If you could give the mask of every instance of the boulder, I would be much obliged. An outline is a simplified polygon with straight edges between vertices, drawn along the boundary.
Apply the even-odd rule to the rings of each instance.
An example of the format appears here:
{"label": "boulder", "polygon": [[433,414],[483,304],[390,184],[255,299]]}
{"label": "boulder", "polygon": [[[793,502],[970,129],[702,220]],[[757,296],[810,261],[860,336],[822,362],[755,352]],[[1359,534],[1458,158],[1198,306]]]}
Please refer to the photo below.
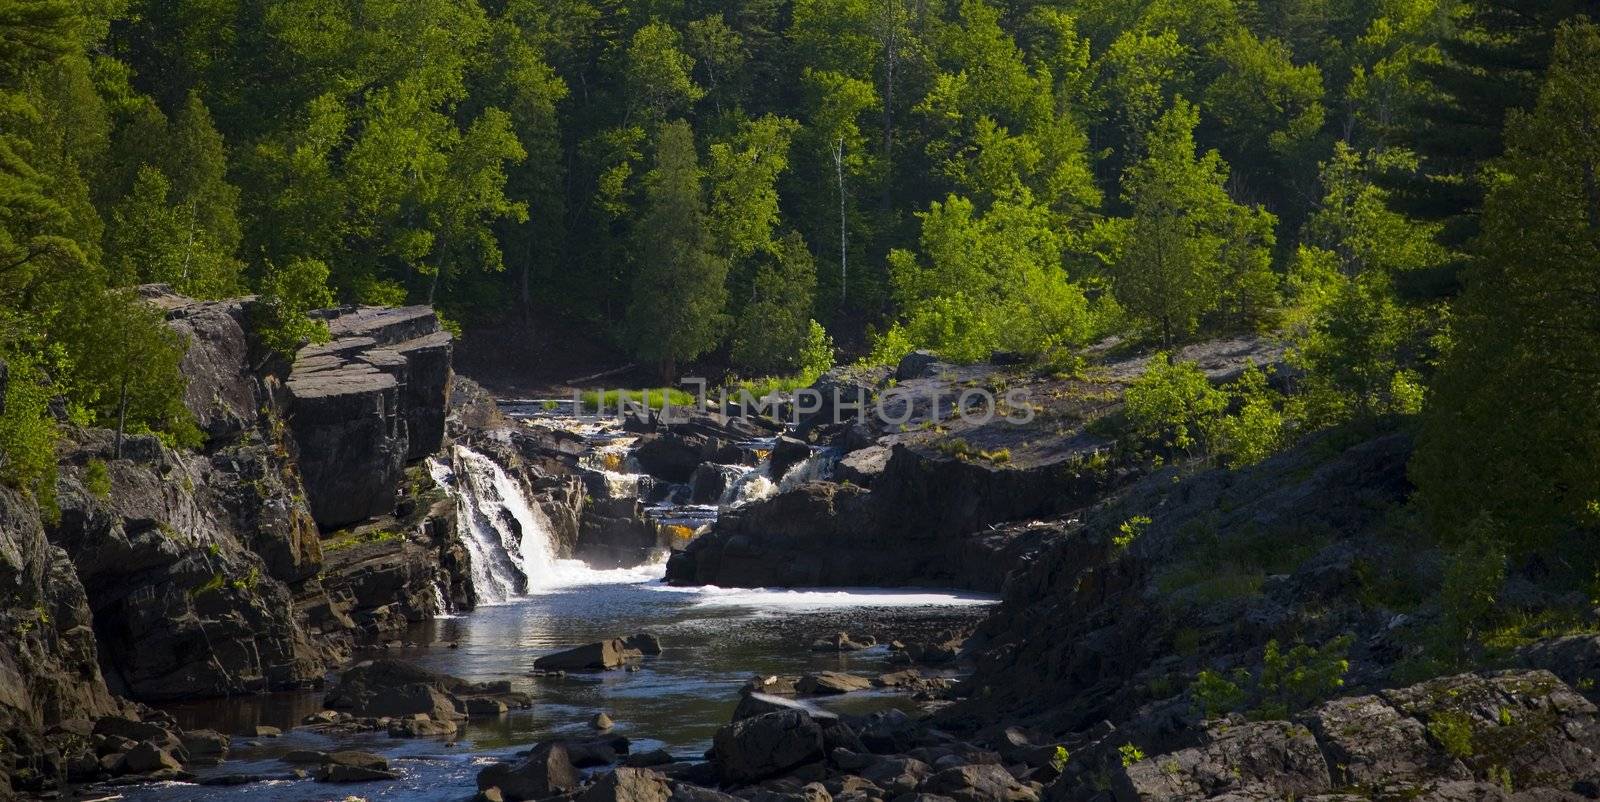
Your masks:
{"label": "boulder", "polygon": [[179,736],[184,749],[192,758],[223,759],[227,756],[231,741],[229,737],[215,730],[199,729],[183,731]]}
{"label": "boulder", "polygon": [[695,470],[690,479],[690,500],[692,504],[716,505],[726,492],[743,474],[746,469],[735,466],[713,462],[703,462]]}
{"label": "boulder", "polygon": [[993,764],[972,764],[947,768],[930,775],[921,787],[923,792],[947,797],[960,802],[1037,802],[1039,795],[1034,789],[1020,783],[1003,767]]}
{"label": "boulder", "polygon": [[853,451],[840,459],[835,465],[833,471],[833,479],[838,482],[847,482],[865,487],[871,487],[874,481],[885,469],[891,452],[889,447],[874,445]]}
{"label": "boulder", "polygon": [[665,778],[656,772],[640,768],[622,767],[603,775],[579,797],[579,802],[665,802],[673,795]]}
{"label": "boulder", "polygon": [[895,369],[894,378],[901,382],[930,377],[942,363],[936,354],[930,351],[919,350],[909,353],[900,360]]}
{"label": "boulder", "polygon": [[901,756],[886,758],[876,762],[861,771],[861,776],[883,789],[889,795],[897,795],[913,793],[931,773],[931,768],[925,763],[914,758]]}
{"label": "boulder", "polygon": [[167,769],[179,770],[183,768],[182,764],[165,750],[148,741],[142,741],[123,755],[121,766],[124,773],[143,774]]}
{"label": "boulder", "polygon": [[496,717],[505,715],[508,711],[508,706],[501,700],[479,697],[465,699],[465,713],[470,717]]}
{"label": "boulder", "polygon": [[576,671],[609,670],[621,667],[628,661],[642,656],[641,651],[629,647],[623,639],[614,638],[577,647],[537,658],[534,663],[535,668],[545,671]]}
{"label": "boulder", "polygon": [[774,482],[780,481],[791,468],[809,458],[812,452],[809,444],[796,438],[785,435],[778,437],[769,458],[768,474]]}
{"label": "boulder", "polygon": [[842,652],[859,651],[870,648],[876,645],[876,639],[870,636],[863,636],[859,640],[844,632],[840,632],[830,636],[813,642],[811,649],[815,651],[837,651]]}
{"label": "boulder", "polygon": [[815,695],[833,695],[868,689],[872,687],[872,681],[868,678],[837,672],[823,671],[803,676],[797,687],[801,693]]}
{"label": "boulder", "polygon": [[591,719],[590,724],[591,728],[601,731],[606,731],[612,729],[614,725],[612,718],[606,712],[597,712]]}
{"label": "boulder", "polygon": [[695,435],[667,434],[642,438],[632,455],[644,473],[674,483],[686,483],[691,481],[694,473],[705,457],[709,456],[706,438]]}
{"label": "boulder", "polygon": [[491,765],[482,770],[477,777],[477,786],[481,792],[490,788],[498,788],[506,802],[524,802],[543,799],[576,790],[580,781],[578,772],[569,759],[566,747],[558,742],[539,744],[523,759],[515,763],[500,763]]}
{"label": "boulder", "polygon": [[661,654],[662,648],[659,638],[655,634],[640,632],[622,639],[625,648],[635,650],[646,656],[657,656]]}
{"label": "boulder", "polygon": [[432,719],[419,714],[415,717],[392,719],[387,728],[388,735],[393,738],[442,737],[453,736],[459,729],[455,721]]}
{"label": "boulder", "polygon": [[823,728],[803,710],[782,710],[736,721],[719,729],[715,736],[712,751],[717,770],[726,783],[747,783],[778,775],[802,765],[820,760],[823,755]]}
{"label": "boulder", "polygon": [[657,749],[629,755],[621,761],[625,767],[646,768],[660,766],[672,763],[674,759],[670,753],[663,749]]}

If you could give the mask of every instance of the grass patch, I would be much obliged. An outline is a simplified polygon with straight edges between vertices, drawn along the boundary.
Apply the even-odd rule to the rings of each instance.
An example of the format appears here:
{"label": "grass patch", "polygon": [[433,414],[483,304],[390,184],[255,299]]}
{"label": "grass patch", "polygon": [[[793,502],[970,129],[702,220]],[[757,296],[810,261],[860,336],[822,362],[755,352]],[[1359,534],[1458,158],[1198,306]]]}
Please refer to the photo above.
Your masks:
{"label": "grass patch", "polygon": [[979,459],[998,465],[1008,464],[1011,460],[1011,451],[1007,448],[992,450],[981,450],[974,447],[961,437],[939,442],[936,446],[940,452],[964,461],[968,460]]}
{"label": "grass patch", "polygon": [[1190,604],[1205,604],[1257,596],[1267,575],[1288,573],[1323,549],[1333,538],[1326,532],[1269,530],[1254,527],[1235,529],[1222,536],[1214,522],[1195,521],[1185,526],[1181,535],[1185,542],[1184,555],[1157,577],[1157,587],[1170,603],[1180,607]]}
{"label": "grass patch", "polygon": [[632,408],[646,408],[660,411],[666,402],[675,407],[691,407],[697,404],[697,397],[678,388],[662,387],[630,390],[585,391],[580,396],[580,402],[585,412],[595,412],[602,409],[613,411],[618,409],[625,403]]}
{"label": "grass patch", "polygon": [[404,534],[396,530],[382,529],[359,532],[344,531],[336,533],[331,537],[322,541],[322,548],[325,553],[367,544],[397,541],[404,539]]}
{"label": "grass patch", "polygon": [[109,499],[112,491],[112,484],[107,464],[101,459],[95,458],[90,460],[85,467],[84,480],[85,487],[95,498],[103,501]]}
{"label": "grass patch", "polygon": [[765,377],[736,381],[725,386],[729,400],[734,401],[741,397],[740,392],[747,393],[754,399],[762,399],[773,394],[791,394],[810,385],[815,380],[800,376],[790,377]]}

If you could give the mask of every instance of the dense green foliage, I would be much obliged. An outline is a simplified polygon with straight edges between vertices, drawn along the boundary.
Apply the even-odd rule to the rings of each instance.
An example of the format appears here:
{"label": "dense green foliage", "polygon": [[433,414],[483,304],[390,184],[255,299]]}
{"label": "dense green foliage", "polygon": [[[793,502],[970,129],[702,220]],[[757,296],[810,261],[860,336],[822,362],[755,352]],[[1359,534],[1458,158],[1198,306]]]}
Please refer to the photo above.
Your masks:
{"label": "dense green foliage", "polygon": [[1600,66],[1592,0],[944,0],[915,4],[897,0],[0,0],[0,356],[9,366],[0,430],[0,473],[9,484],[47,491],[56,427],[65,421],[194,438],[180,404],[179,343],[129,288],[160,281],[197,297],[258,292],[265,345],[284,354],[327,333],[309,311],[333,302],[434,302],[452,319],[576,322],[672,379],[678,365],[705,359],[746,376],[816,374],[843,352],[889,361],[916,347],[965,361],[1004,351],[1059,366],[1108,333],[1169,348],[1191,338],[1266,329],[1293,343],[1287,398],[1253,371],[1222,389],[1166,358],[1130,394],[1130,416],[1146,449],[1254,463],[1298,431],[1394,415],[1423,415],[1415,478],[1440,535],[1510,555],[1599,527],[1600,222],[1595,219]]}

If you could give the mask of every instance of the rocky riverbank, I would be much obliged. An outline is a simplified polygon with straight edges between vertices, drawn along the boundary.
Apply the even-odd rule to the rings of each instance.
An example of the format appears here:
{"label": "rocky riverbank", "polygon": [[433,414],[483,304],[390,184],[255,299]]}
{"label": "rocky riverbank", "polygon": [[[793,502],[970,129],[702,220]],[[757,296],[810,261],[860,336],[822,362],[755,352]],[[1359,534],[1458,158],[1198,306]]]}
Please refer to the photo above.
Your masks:
{"label": "rocky riverbank", "polygon": [[[263,351],[253,332],[254,299],[196,302],[152,285],[141,292],[188,344],[182,367],[188,379],[185,401],[206,439],[198,450],[175,448],[147,434],[118,437],[100,429],[68,430],[54,499],[46,506],[10,490],[0,494],[0,744],[0,797],[55,790],[72,783],[117,776],[166,777],[193,754],[172,722],[137,704],[317,686],[361,644],[384,642],[411,624],[474,606],[475,594],[456,501],[430,478],[426,460],[458,441],[494,441],[511,428],[480,391],[454,392],[450,338],[430,308],[343,308],[322,312],[333,338],[285,360]],[[501,454],[511,475],[528,487],[541,483],[553,515],[574,535],[583,498],[573,477],[563,483],[511,449]],[[166,756],[149,756],[147,740]]]}

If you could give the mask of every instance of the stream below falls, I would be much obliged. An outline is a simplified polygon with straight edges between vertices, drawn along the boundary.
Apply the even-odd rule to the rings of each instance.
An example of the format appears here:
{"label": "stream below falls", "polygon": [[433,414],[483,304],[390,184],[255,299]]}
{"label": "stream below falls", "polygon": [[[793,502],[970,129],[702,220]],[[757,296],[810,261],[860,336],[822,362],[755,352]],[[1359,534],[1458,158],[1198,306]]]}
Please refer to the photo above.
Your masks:
{"label": "stream below falls", "polygon": [[[679,758],[700,759],[718,728],[729,721],[742,685],[753,676],[838,670],[867,675],[893,670],[887,646],[845,654],[810,651],[812,641],[838,631],[906,641],[977,622],[994,600],[984,595],[900,588],[778,590],[668,587],[662,581],[665,557],[633,568],[598,570],[579,561],[557,558],[547,520],[486,457],[459,446],[450,465],[433,463],[433,475],[457,494],[481,602],[477,609],[416,625],[397,646],[360,652],[356,660],[390,656],[472,681],[505,680],[533,697],[534,707],[494,719],[471,719],[452,739],[395,739],[382,732],[335,736],[290,729],[321,708],[321,691],[283,693],[165,705],[183,728],[209,728],[236,735],[228,761],[216,767],[190,767],[200,779],[250,775],[266,779],[236,786],[170,783],[115,789],[127,800],[377,800],[468,800],[480,768],[551,737],[589,735],[589,719],[602,710],[616,721],[614,732],[632,739],[634,752],[664,747]],[[664,653],[643,659],[638,670],[532,677],[534,658],[572,646],[643,630],[660,636]],[[301,749],[355,749],[383,754],[401,777],[395,780],[337,787],[293,777],[283,754]],[[663,525],[697,525],[722,510],[769,494],[798,476],[767,480],[759,467],[744,469],[719,504],[696,507],[668,501],[657,506]],[[842,713],[915,706],[909,694],[871,690],[811,701]],[[594,465],[611,471],[619,488],[637,484],[613,433],[591,431]],[[284,729],[282,737],[260,738],[238,735],[264,725]],[[792,474],[814,472],[817,467],[800,465]]]}

